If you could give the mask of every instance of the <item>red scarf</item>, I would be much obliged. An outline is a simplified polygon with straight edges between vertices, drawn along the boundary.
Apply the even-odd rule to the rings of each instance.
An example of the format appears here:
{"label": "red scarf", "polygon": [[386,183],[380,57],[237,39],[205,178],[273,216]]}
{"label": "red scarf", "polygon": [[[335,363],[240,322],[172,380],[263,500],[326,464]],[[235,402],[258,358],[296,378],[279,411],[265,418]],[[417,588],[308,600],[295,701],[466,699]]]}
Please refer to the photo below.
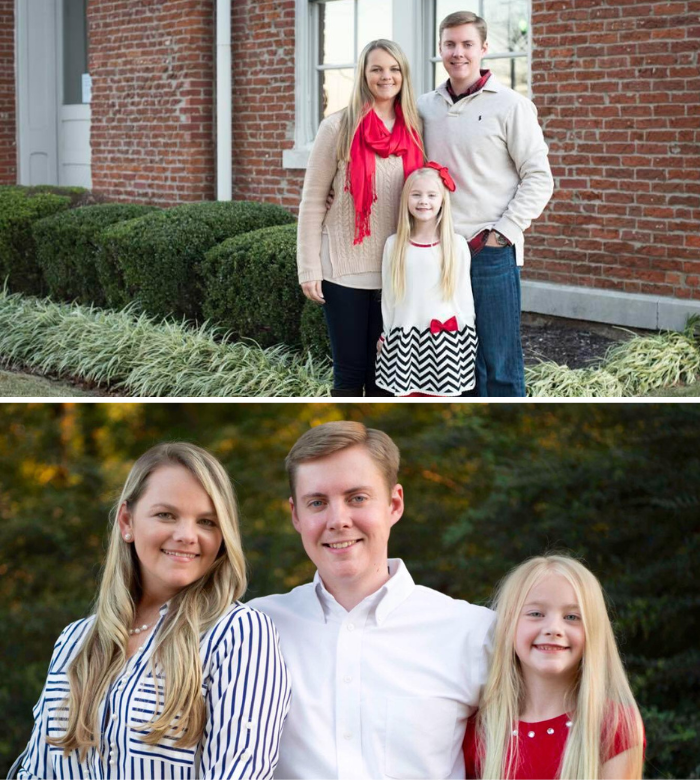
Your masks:
{"label": "red scarf", "polygon": [[369,110],[361,121],[353,138],[350,151],[350,160],[346,170],[345,190],[351,193],[355,207],[355,230],[354,245],[360,244],[370,233],[370,220],[372,204],[377,200],[375,180],[376,154],[384,158],[393,155],[403,157],[404,179],[415,170],[423,166],[423,153],[419,146],[411,136],[406,126],[400,105],[396,102],[395,109],[396,119],[391,133],[373,109]]}

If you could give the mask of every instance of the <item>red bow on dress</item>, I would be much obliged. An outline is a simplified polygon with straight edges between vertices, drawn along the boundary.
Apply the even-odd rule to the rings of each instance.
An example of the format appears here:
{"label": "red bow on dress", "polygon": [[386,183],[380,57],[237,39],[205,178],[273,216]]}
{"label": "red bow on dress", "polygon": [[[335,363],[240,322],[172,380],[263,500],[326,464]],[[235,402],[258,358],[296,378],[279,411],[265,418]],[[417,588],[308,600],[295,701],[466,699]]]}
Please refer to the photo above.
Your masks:
{"label": "red bow on dress", "polygon": [[425,167],[431,168],[438,171],[444,185],[450,192],[454,192],[456,188],[456,185],[451,177],[447,168],[434,161],[430,161],[425,164]]}
{"label": "red bow on dress", "polygon": [[456,316],[454,316],[444,322],[441,322],[437,319],[432,319],[430,325],[431,334],[435,335],[442,331],[453,332],[458,330],[458,326]]}

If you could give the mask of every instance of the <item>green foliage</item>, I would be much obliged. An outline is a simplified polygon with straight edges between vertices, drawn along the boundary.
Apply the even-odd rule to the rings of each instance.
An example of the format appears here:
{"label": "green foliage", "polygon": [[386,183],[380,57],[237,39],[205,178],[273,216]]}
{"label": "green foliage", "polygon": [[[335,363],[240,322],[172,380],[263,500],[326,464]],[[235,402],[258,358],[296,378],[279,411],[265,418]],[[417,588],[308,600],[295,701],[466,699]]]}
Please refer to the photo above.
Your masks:
{"label": "green foliage", "polygon": [[44,290],[41,271],[36,261],[36,251],[31,229],[33,224],[42,218],[68,208],[71,202],[70,198],[66,196],[40,192],[34,193],[26,188],[10,186],[12,187],[0,187],[0,283],[5,279],[12,290],[33,294],[39,294]]}
{"label": "green foliage", "polygon": [[158,321],[143,314],[137,316],[129,310],[114,312],[13,295],[5,291],[0,296],[0,358],[35,368],[42,372],[81,379],[136,396],[209,397],[252,396],[326,396],[330,390],[329,365],[323,360],[305,359],[281,344],[264,350],[255,343],[230,343],[215,329],[204,325],[196,329],[185,322]]}
{"label": "green foliage", "polygon": [[326,323],[322,306],[307,299],[302,310],[300,329],[301,344],[304,351],[316,356],[331,357],[331,346]]}
{"label": "green foliage", "polygon": [[262,229],[233,238],[214,248],[208,253],[202,268],[203,289],[203,313],[206,318],[216,322],[236,337],[250,337],[263,346],[279,343],[296,346],[300,343],[299,328],[304,299],[298,284],[296,264],[296,224],[291,224]]}
{"label": "green foliage", "polygon": [[97,259],[98,274],[109,305],[117,309],[135,301],[146,313],[158,316],[171,315],[196,317],[200,314],[201,296],[197,281],[199,265],[210,248],[228,238],[264,227],[293,221],[293,217],[281,207],[271,204],[244,202],[207,202],[180,206],[125,222],[105,230],[101,237],[102,246]]}
{"label": "green foliage", "polygon": [[48,293],[57,300],[75,300],[84,303],[102,306],[106,304],[106,299],[100,285],[96,268],[96,256],[101,232],[111,225],[140,217],[153,211],[154,207],[131,204],[103,204],[76,208],[44,219],[34,224],[33,235],[37,252],[37,261],[42,270]]}

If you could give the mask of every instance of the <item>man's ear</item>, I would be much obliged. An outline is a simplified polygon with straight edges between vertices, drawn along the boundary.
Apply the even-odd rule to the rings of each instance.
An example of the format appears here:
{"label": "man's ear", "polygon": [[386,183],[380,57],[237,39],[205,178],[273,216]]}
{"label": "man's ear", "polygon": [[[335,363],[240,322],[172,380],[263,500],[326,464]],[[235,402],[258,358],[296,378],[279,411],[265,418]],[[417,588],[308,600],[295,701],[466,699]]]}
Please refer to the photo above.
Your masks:
{"label": "man's ear", "polygon": [[294,498],[290,496],[288,500],[290,507],[293,526],[298,533],[301,533],[300,526],[300,522],[297,514],[295,505]]}
{"label": "man's ear", "polygon": [[403,514],[404,510],[404,497],[402,485],[397,483],[392,490],[390,501],[391,508],[390,513],[392,525],[399,521]]}

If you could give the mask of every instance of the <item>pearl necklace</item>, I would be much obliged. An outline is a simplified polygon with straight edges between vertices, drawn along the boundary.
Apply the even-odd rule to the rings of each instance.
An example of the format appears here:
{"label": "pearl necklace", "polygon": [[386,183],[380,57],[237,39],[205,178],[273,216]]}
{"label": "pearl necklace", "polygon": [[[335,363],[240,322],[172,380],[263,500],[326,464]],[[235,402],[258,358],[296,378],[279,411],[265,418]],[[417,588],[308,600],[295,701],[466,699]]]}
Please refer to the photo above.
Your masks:
{"label": "pearl necklace", "polygon": [[147,630],[151,627],[152,627],[153,623],[149,624],[145,624],[140,627],[133,628],[128,631],[129,635],[139,634]]}

